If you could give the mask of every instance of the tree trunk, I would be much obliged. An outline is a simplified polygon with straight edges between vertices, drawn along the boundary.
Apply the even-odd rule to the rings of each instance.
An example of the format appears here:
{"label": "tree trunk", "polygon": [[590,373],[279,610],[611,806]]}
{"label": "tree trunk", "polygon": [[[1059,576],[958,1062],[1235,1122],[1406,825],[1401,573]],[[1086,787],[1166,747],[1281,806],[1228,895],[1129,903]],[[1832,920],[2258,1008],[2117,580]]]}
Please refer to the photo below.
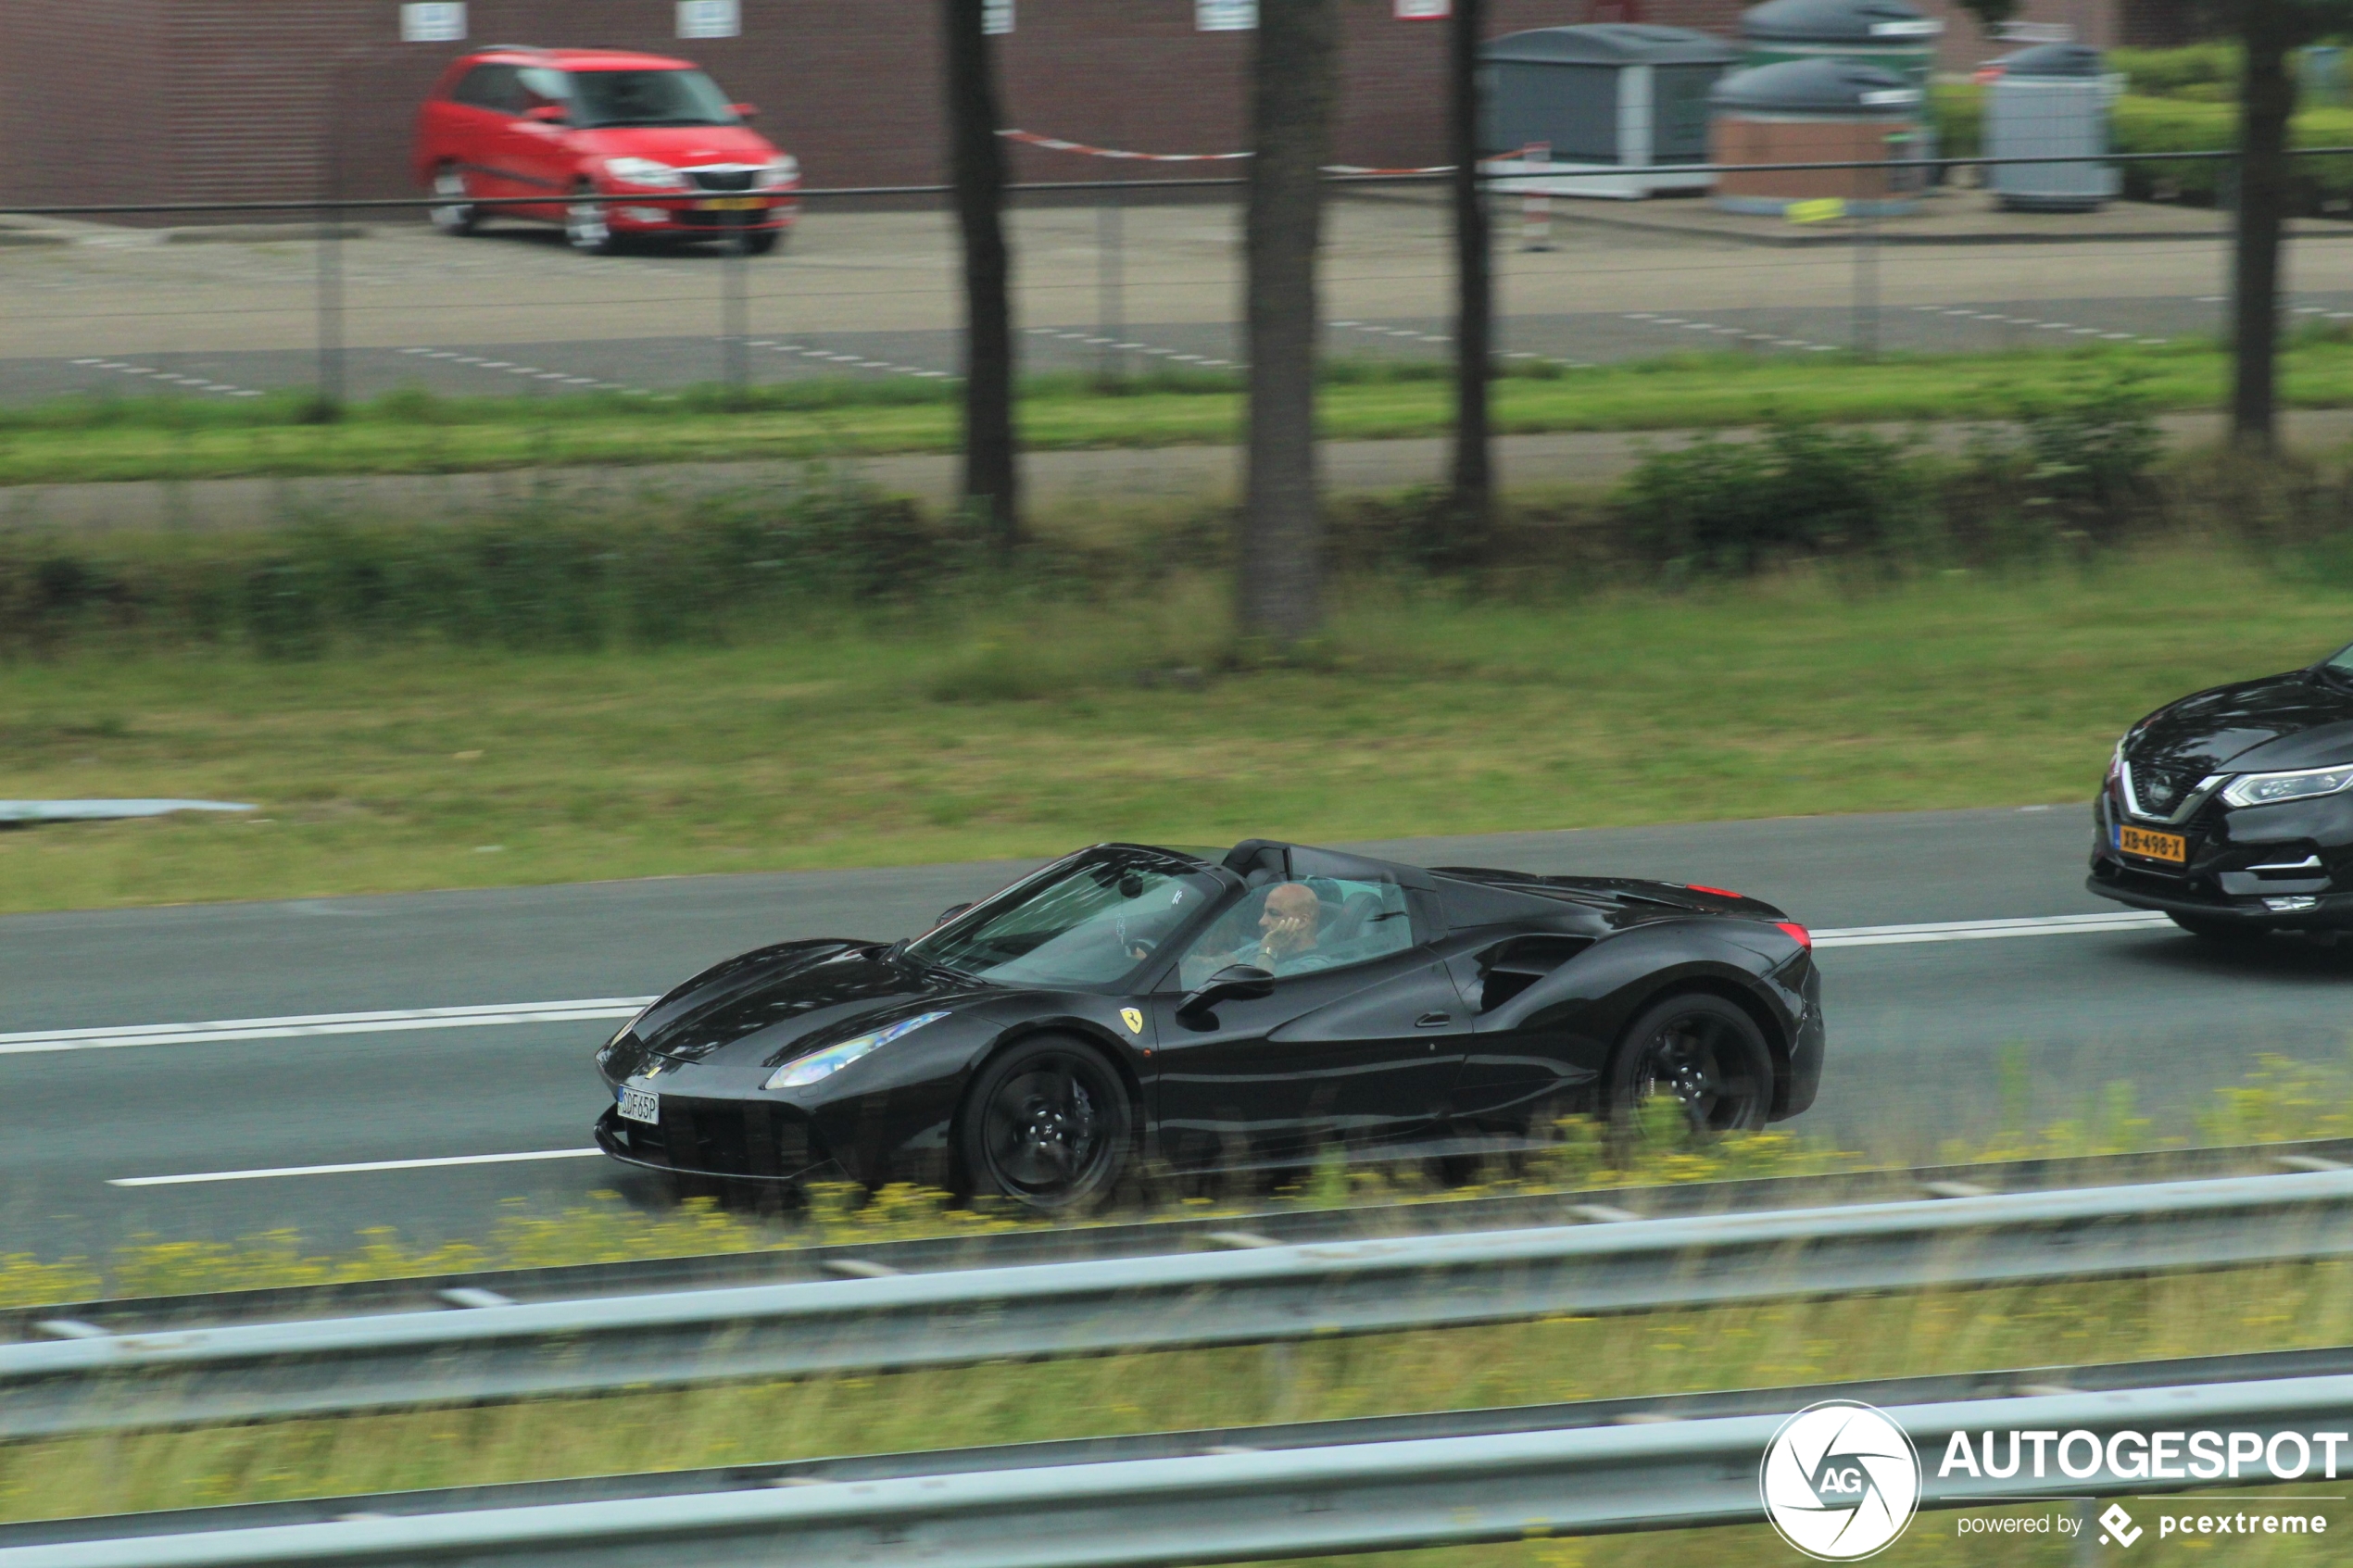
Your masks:
{"label": "tree trunk", "polygon": [[1020,538],[1016,458],[1013,420],[1013,349],[1009,287],[1011,260],[1001,220],[1006,176],[999,123],[991,41],[984,31],[984,0],[943,0],[952,183],[963,245],[966,329],[964,335],[964,503],[1011,548]]}
{"label": "tree trunk", "polygon": [[1455,166],[1453,191],[1457,273],[1455,413],[1449,524],[1453,536],[1441,543],[1442,556],[1476,557],[1484,547],[1493,500],[1489,385],[1492,355],[1491,227],[1478,165],[1482,104],[1478,56],[1483,38],[1484,0],[1454,0],[1451,30],[1451,157]]}
{"label": "tree trunk", "polygon": [[1253,147],[1248,196],[1246,313],[1250,366],[1246,486],[1238,600],[1243,632],[1286,646],[1314,634],[1320,628],[1320,506],[1315,442],[1315,375],[1320,321],[1316,281],[1323,199],[1321,166],[1326,162],[1336,86],[1340,0],[1269,0],[1260,7],[1253,86]]}
{"label": "tree trunk", "polygon": [[2280,252],[2288,186],[2287,136],[2296,92],[2285,57],[2295,31],[2288,0],[2241,0],[2242,31],[2246,53],[2233,268],[2234,368],[2232,409],[2233,440],[2240,445],[2267,450],[2274,445]]}

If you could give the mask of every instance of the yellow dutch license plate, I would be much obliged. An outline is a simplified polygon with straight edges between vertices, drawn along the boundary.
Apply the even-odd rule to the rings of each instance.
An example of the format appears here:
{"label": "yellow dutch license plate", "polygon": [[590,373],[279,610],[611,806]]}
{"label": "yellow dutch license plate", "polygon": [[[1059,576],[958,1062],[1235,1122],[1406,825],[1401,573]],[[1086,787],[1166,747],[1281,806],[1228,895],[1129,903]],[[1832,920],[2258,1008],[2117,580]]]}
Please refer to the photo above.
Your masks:
{"label": "yellow dutch license plate", "polygon": [[731,196],[706,199],[698,203],[698,209],[708,211],[752,211],[761,209],[765,204],[761,198],[747,196]]}
{"label": "yellow dutch license plate", "polygon": [[2119,848],[2125,853],[2178,864],[2186,862],[2186,840],[2183,835],[2150,831],[2130,826],[2121,826],[2119,830]]}

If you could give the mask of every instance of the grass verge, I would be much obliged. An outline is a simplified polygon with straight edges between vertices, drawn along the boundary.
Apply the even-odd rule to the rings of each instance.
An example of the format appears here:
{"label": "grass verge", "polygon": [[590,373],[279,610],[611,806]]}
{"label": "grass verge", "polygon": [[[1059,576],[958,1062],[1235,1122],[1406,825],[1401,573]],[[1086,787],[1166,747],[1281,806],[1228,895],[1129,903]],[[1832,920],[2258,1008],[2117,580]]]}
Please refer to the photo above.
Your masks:
{"label": "grass verge", "polygon": [[[79,400],[0,416],[0,483],[486,470],[564,465],[617,466],[756,458],[811,459],[958,450],[960,415],[950,388],[927,383],[762,388],[736,406],[708,388],[664,399],[593,395],[444,400],[405,391],[328,417],[311,399],[289,395],[240,406],[164,399]],[[2131,370],[2154,411],[2218,408],[2227,383],[2228,359],[2210,344],[2184,343],[1945,356],[1699,355],[1507,376],[1497,384],[1494,420],[1499,432],[1626,431],[1751,426],[1774,419],[1834,421],[1975,420],[2010,418],[2021,398],[2090,373]],[[1021,438],[1030,450],[1228,444],[1239,439],[1242,400],[1230,380],[1199,374],[1154,378],[1110,394],[1068,378],[1036,383],[1021,405]],[[1444,433],[1452,418],[1451,386],[1435,366],[1342,367],[1324,389],[1322,432],[1329,439],[1388,439]],[[2282,397],[2290,408],[2353,405],[2353,344],[2311,336],[2283,358]]]}
{"label": "grass verge", "polygon": [[1205,580],[1144,584],[1099,604],[943,599],[906,612],[797,614],[736,646],[564,656],[439,646],[287,663],[211,652],[90,653],[0,664],[0,797],[195,797],[258,803],[252,818],[188,817],[0,832],[0,911],[1044,856],[1107,837],[1211,843],[1266,833],[1312,842],[1718,819],[2076,801],[2087,797],[2117,734],[2160,701],[2223,680],[2299,665],[2344,640],[2353,592],[2273,573],[2234,549],[2157,543],[2032,575],[1946,572],[1887,584],[1820,572],[1536,603],[1466,602],[1441,586],[1357,586],[1340,599],[1329,644],[1310,665],[1257,666],[1235,658],[1222,594]]}

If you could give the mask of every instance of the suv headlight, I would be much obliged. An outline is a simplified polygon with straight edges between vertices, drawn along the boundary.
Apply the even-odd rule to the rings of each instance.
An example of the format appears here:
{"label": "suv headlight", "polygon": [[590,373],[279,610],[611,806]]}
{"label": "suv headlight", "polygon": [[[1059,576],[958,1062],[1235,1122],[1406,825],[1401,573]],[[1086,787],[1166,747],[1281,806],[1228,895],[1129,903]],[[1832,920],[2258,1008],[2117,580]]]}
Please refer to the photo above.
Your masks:
{"label": "suv headlight", "polygon": [[683,189],[687,184],[685,177],[675,169],[654,160],[636,157],[606,158],[604,168],[608,175],[618,182],[649,188],[667,189]]}
{"label": "suv headlight", "polygon": [[2340,792],[2353,785],[2353,764],[2334,767],[2249,774],[2237,778],[2221,794],[2225,803],[2238,808],[2300,800]]}
{"label": "suv headlight", "polygon": [[945,1010],[923,1013],[826,1048],[779,1067],[761,1085],[768,1090],[806,1086],[819,1082],[883,1046],[933,1022],[950,1016]]}
{"label": "suv headlight", "polygon": [[800,170],[797,157],[790,155],[779,155],[769,161],[760,177],[760,182],[763,189],[777,189],[791,184],[799,178]]}

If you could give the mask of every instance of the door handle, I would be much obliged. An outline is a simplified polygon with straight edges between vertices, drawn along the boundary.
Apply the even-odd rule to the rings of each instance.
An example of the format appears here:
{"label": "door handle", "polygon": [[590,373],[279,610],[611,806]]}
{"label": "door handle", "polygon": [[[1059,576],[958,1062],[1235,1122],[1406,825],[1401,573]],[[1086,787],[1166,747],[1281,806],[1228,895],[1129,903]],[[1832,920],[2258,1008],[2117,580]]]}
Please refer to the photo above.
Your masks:
{"label": "door handle", "polygon": [[1416,1022],[1416,1028],[1428,1028],[1443,1027],[1453,1022],[1451,1013],[1443,1011],[1433,1011],[1422,1015]]}

